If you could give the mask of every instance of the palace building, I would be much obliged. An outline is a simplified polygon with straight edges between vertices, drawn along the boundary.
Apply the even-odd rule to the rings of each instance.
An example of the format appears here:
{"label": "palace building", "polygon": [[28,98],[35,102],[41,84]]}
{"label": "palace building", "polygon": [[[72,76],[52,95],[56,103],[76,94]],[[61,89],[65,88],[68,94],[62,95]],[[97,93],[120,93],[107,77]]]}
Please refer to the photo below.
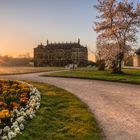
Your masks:
{"label": "palace building", "polygon": [[140,49],[136,50],[134,55],[133,58],[133,66],[136,67],[140,67]]}
{"label": "palace building", "polygon": [[48,39],[46,45],[39,44],[35,49],[34,47],[34,66],[65,66],[71,64],[77,64],[79,66],[86,66],[88,61],[88,52],[87,47],[80,45],[80,39],[78,39],[78,42],[70,43],[49,43]]}

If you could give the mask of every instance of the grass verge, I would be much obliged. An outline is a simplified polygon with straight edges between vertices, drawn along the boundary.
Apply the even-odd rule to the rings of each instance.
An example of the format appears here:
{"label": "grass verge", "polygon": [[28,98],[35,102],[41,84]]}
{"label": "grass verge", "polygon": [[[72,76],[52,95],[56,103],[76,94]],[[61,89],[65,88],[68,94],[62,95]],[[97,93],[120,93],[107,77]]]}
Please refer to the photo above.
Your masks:
{"label": "grass verge", "polygon": [[0,75],[6,75],[21,74],[33,73],[42,72],[46,72],[51,71],[62,70],[65,68],[61,67],[12,67],[8,66],[10,67],[6,66],[8,67],[2,67],[1,65],[0,70]]}
{"label": "grass verge", "polygon": [[38,88],[41,93],[42,97],[41,106],[37,113],[37,117],[30,121],[27,121],[25,125],[25,129],[22,134],[17,136],[14,140],[100,140],[101,138],[100,131],[97,126],[96,122],[93,116],[88,110],[85,104],[75,97],[75,96],[68,92],[62,89],[47,84],[37,83],[31,82],[34,86]]}
{"label": "grass verge", "polygon": [[98,80],[111,81],[118,82],[129,83],[136,84],[140,84],[140,69],[123,69],[123,74],[112,74],[110,70],[100,71],[96,70],[93,68],[86,68],[82,69],[69,71],[60,72],[56,73],[52,73],[45,75],[42,76],[58,77],[73,78],[91,79]]}

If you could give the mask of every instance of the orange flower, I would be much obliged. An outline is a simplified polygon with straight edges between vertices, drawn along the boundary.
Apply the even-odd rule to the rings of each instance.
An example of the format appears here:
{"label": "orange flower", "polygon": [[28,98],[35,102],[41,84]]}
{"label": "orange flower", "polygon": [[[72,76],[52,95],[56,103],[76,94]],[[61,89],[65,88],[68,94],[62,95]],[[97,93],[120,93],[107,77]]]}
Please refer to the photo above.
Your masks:
{"label": "orange flower", "polygon": [[2,106],[6,107],[8,105],[2,101],[0,101],[0,106]]}
{"label": "orange flower", "polygon": [[28,100],[28,98],[26,97],[24,97],[20,99],[21,104],[22,103],[26,103]]}
{"label": "orange flower", "polygon": [[11,104],[12,108],[16,109],[20,107],[20,106],[21,105],[16,102],[12,102]]}
{"label": "orange flower", "polygon": [[3,101],[0,101],[0,106],[1,106],[5,103]]}

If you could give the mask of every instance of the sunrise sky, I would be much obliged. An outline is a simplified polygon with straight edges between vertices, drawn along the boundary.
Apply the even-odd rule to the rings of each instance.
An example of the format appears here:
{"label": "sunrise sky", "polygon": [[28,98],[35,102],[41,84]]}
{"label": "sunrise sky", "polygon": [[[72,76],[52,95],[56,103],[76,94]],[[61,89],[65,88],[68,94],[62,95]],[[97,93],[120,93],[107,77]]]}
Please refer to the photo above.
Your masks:
{"label": "sunrise sky", "polygon": [[[79,37],[81,40],[81,44],[86,45],[93,51],[95,50],[95,46],[96,34],[92,28],[94,24],[96,13],[95,9],[93,7],[97,1],[95,0],[1,0],[0,3],[0,55],[4,55],[9,54],[7,55],[17,56],[20,54],[24,54],[30,51],[31,57],[33,53],[33,48],[37,46],[38,44],[42,42],[45,44],[47,39],[52,42],[63,42],[76,41]],[[90,52],[90,60],[92,56]]]}

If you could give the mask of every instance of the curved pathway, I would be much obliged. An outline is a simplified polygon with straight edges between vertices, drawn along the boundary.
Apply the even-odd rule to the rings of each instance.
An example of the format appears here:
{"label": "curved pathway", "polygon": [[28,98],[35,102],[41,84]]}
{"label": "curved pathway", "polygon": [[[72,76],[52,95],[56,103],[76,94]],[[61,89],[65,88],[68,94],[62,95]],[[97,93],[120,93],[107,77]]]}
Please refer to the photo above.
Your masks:
{"label": "curved pathway", "polygon": [[67,90],[71,92],[77,96],[87,104],[89,108],[95,115],[100,126],[103,130],[105,137],[104,139],[109,140],[140,140],[140,86],[138,85],[125,84],[121,83],[109,82],[93,80],[71,79],[72,78],[65,79],[67,78],[42,77],[38,76],[46,73],[42,72],[44,73],[24,74],[20,75],[2,76],[1,77],[9,78],[13,79],[37,81],[40,82],[52,84]]}

